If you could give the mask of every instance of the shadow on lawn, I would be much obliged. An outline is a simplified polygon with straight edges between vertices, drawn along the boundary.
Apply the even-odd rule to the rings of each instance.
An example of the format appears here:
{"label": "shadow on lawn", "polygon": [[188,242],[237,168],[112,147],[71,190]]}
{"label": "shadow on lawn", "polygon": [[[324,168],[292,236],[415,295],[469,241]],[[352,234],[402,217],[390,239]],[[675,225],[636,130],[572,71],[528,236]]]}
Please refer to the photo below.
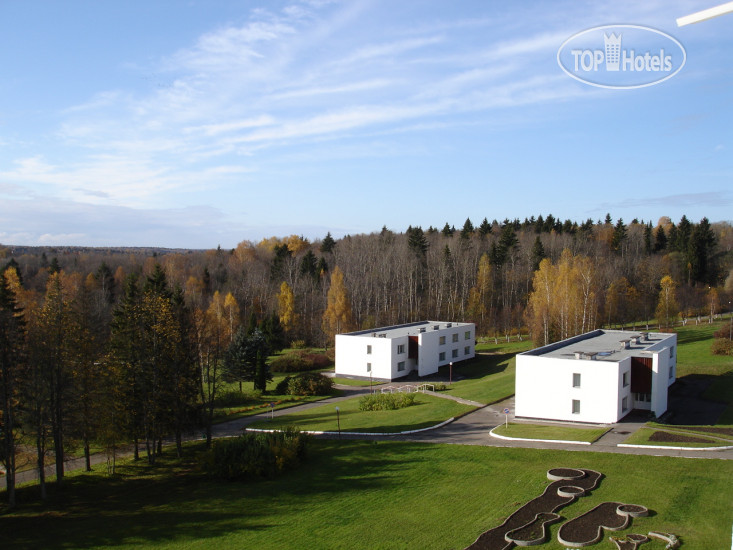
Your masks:
{"label": "shadow on lawn", "polygon": [[[453,376],[454,380],[480,379],[482,377],[503,372],[508,368],[510,360],[515,357],[516,353],[491,354],[477,353],[473,359],[455,364],[453,368]],[[441,378],[448,379],[450,373],[449,366],[444,366],[439,368],[439,374]]]}
{"label": "shadow on lawn", "polygon": [[417,444],[397,447],[371,442],[345,442],[330,440],[311,443],[309,458],[296,470],[286,473],[275,479],[244,482],[228,482],[209,478],[201,473],[197,463],[203,456],[200,447],[196,449],[195,459],[183,466],[175,464],[150,467],[140,463],[120,468],[123,474],[113,477],[80,475],[66,480],[62,488],[50,483],[47,503],[39,503],[37,485],[18,490],[18,506],[16,510],[0,514],[0,548],[93,548],[103,546],[144,546],[158,544],[181,544],[195,540],[233,537],[245,539],[247,531],[261,531],[277,525],[283,513],[294,513],[330,496],[344,492],[372,491],[400,482],[400,473],[427,459],[413,447],[423,448]]}

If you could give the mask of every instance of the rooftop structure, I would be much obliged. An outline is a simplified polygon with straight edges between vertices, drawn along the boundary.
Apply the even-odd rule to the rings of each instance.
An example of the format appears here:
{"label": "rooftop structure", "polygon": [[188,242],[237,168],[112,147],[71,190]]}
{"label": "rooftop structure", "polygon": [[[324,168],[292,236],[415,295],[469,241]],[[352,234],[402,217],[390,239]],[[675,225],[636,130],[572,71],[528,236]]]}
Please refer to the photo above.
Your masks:
{"label": "rooftop structure", "polygon": [[515,415],[521,417],[599,423],[615,423],[634,409],[647,410],[659,416],[667,410],[668,388],[676,380],[676,334],[597,330],[519,354],[516,361]]}

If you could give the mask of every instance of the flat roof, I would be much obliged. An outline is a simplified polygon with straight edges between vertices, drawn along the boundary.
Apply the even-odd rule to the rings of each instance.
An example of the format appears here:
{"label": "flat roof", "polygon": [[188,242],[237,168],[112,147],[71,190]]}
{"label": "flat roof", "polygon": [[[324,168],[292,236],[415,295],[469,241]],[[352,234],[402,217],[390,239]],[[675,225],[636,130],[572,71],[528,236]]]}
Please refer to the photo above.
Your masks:
{"label": "flat roof", "polygon": [[416,335],[422,332],[437,330],[433,327],[438,327],[438,330],[443,330],[454,327],[460,327],[473,326],[473,323],[429,321],[417,322],[365,330],[346,333],[343,335],[354,336],[391,338],[403,337],[409,335]]}
{"label": "flat roof", "polygon": [[[617,362],[629,357],[643,356],[645,352],[651,351],[650,348],[655,347],[654,351],[658,351],[666,346],[658,344],[675,338],[677,334],[669,333],[664,333],[604,330],[601,329],[522,353],[528,355],[568,359],[577,359]],[[666,345],[672,345],[671,341]]]}

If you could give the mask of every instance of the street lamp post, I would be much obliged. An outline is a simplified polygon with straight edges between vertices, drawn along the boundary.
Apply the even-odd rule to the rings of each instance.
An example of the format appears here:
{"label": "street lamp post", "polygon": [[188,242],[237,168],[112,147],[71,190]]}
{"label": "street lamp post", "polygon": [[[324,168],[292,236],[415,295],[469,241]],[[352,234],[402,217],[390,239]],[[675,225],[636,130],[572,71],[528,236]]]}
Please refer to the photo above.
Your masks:
{"label": "street lamp post", "polygon": [[452,387],[452,376],[453,362],[450,362],[449,365],[449,383]]}
{"label": "street lamp post", "polygon": [[339,439],[341,438],[340,419],[340,413],[339,415],[340,410],[338,406],[336,406],[335,409],[337,414],[337,418],[338,432]]}

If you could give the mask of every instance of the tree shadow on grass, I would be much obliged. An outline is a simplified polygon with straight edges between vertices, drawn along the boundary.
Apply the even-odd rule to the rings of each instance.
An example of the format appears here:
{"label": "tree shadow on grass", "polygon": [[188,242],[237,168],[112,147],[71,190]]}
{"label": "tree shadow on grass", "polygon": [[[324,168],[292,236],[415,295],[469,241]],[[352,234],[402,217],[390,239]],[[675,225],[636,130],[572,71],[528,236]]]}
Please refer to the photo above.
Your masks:
{"label": "tree shadow on grass", "polygon": [[383,443],[330,441],[311,442],[310,456],[298,469],[286,473],[275,479],[244,482],[229,482],[210,478],[201,473],[196,461],[203,459],[201,454],[184,469],[176,465],[151,467],[139,463],[121,468],[122,474],[114,477],[80,475],[66,479],[62,488],[50,482],[48,502],[38,503],[36,485],[18,490],[19,507],[0,516],[0,548],[85,548],[125,546],[140,547],[158,544],[182,545],[195,540],[233,538],[245,540],[248,532],[268,530],[282,524],[292,514],[307,511],[309,506],[344,492],[373,491],[400,483],[400,475],[424,459],[416,449],[425,449],[418,444],[393,446]]}

